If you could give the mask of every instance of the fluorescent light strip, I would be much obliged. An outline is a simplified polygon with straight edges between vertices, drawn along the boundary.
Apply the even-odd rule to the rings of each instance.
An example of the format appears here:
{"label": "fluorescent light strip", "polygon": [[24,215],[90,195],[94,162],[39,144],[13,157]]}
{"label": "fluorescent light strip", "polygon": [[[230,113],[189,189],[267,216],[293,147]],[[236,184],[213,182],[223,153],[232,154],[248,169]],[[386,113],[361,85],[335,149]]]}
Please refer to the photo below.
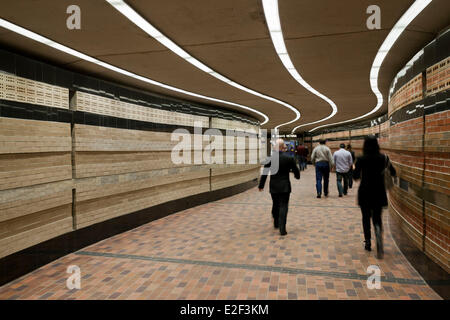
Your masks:
{"label": "fluorescent light strip", "polygon": [[294,107],[287,103],[272,97],[263,94],[246,87],[235,82],[218,73],[190,55],[171,40],[164,35],[140,15],[126,3],[121,0],[105,0],[132,22],[141,29],[174,53],[201,70],[222,81],[230,85],[246,92],[267,100],[277,103],[292,110],[296,116],[294,120],[276,126],[275,129],[294,122],[298,120],[301,116],[300,112]]}
{"label": "fluorescent light strip", "polygon": [[332,113],[327,117],[314,122],[308,123],[295,127],[292,131],[293,134],[298,128],[328,120],[336,114],[338,110],[336,104],[330,99],[316,90],[306,82],[295,68],[291,60],[286,48],[281,28],[281,25],[278,8],[278,0],[262,0],[266,20],[273,44],[280,59],[287,70],[296,81],[306,89],[315,95],[324,100],[332,107]]}
{"label": "fluorescent light strip", "polygon": [[423,10],[426,7],[430,4],[432,0],[416,0],[397,22],[388,35],[379,49],[373,62],[369,77],[371,88],[377,99],[377,106],[369,112],[361,116],[348,120],[316,127],[310,130],[310,132],[314,131],[320,128],[346,123],[364,118],[374,113],[380,109],[383,103],[383,96],[378,87],[378,81],[379,71],[382,64],[389,51],[405,29]]}
{"label": "fluorescent light strip", "polygon": [[269,120],[268,116],[261,112],[252,108],[239,104],[219,99],[198,94],[164,84],[148,78],[135,74],[131,72],[112,65],[65,46],[31,31],[0,18],[0,26],[11,31],[31,39],[78,58],[92,63],[113,71],[138,80],[170,90],[191,96],[215,102],[227,104],[236,107],[255,113],[264,118],[264,122],[261,123],[261,126],[268,122]]}

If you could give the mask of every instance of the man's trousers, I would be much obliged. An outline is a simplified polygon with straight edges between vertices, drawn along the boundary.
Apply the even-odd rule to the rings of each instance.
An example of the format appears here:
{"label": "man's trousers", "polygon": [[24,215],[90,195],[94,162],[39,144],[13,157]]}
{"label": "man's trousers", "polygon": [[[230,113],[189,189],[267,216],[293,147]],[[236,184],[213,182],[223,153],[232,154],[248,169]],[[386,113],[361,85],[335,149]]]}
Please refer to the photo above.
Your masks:
{"label": "man's trousers", "polygon": [[282,232],[286,230],[286,225],[288,209],[288,205],[289,201],[290,193],[271,193],[271,195],[273,202],[272,211],[272,215],[274,219],[274,223],[275,227],[279,227],[280,228],[280,232]]}
{"label": "man's trousers", "polygon": [[[344,173],[336,172],[337,184],[338,191],[339,195],[343,195],[342,194],[346,195],[348,190],[349,184],[349,176],[348,172],[346,173]],[[342,186],[342,179],[344,182],[344,186]]]}
{"label": "man's trousers", "polygon": [[324,181],[324,185],[323,187],[325,195],[326,197],[328,194],[329,178],[330,170],[329,163],[324,161],[321,161],[316,163],[315,168],[316,166],[316,183],[317,195],[321,195],[322,193],[322,177]]}

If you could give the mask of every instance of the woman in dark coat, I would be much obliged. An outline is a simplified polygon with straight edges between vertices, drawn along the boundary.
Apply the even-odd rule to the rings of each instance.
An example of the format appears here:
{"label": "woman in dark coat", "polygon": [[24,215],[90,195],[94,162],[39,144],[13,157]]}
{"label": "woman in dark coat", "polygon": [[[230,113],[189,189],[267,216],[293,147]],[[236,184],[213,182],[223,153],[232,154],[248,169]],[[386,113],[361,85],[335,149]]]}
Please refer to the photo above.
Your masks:
{"label": "woman in dark coat", "polygon": [[383,258],[382,223],[382,208],[388,206],[386,191],[384,183],[384,168],[388,167],[392,176],[396,176],[396,171],[390,162],[388,157],[380,152],[379,145],[376,136],[369,136],[365,138],[363,149],[363,156],[357,158],[353,175],[354,180],[362,179],[358,191],[358,204],[361,208],[366,250],[371,251],[371,234],[370,217],[374,226],[377,244],[377,254],[378,258]]}

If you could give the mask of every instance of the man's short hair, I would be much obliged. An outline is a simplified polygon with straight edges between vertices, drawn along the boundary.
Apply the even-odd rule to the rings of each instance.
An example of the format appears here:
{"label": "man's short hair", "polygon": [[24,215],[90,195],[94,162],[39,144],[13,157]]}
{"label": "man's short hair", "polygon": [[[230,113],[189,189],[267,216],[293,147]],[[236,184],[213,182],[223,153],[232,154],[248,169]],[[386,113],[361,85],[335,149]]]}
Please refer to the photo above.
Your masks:
{"label": "man's short hair", "polygon": [[326,142],[326,140],[324,139],[322,139],[318,142],[321,144],[325,144]]}
{"label": "man's short hair", "polygon": [[340,148],[345,148],[345,144],[343,143],[341,143],[340,146]]}
{"label": "man's short hair", "polygon": [[285,151],[287,149],[283,139],[279,138],[280,139],[277,139],[274,143],[273,149],[276,151]]}

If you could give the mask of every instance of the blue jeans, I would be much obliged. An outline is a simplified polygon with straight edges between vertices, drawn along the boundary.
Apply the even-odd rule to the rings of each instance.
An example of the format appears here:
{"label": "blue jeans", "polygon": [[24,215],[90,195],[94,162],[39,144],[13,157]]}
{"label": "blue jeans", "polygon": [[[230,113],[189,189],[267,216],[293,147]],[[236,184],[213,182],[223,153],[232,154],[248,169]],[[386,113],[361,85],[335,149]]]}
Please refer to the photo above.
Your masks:
{"label": "blue jeans", "polygon": [[[338,191],[339,195],[343,195],[342,194],[346,195],[348,190],[349,182],[349,176],[348,172],[346,173],[342,173],[336,172],[337,184]],[[342,180],[344,180],[344,186],[342,186]]]}
{"label": "blue jeans", "polygon": [[322,194],[322,177],[324,181],[324,194],[328,196],[328,192],[329,178],[330,168],[328,162],[324,161],[320,161],[322,162],[318,162],[315,164],[316,172],[316,184],[317,194],[320,195]]}

